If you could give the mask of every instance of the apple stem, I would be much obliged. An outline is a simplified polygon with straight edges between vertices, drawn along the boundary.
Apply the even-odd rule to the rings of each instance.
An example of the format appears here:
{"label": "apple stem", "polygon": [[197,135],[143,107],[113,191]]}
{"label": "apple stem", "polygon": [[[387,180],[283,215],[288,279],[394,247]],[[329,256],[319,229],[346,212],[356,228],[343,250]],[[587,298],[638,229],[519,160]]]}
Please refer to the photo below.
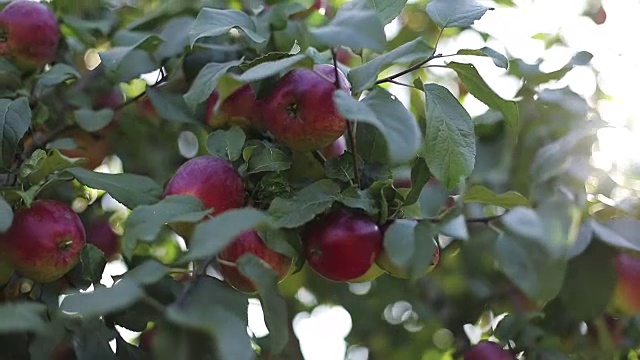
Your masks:
{"label": "apple stem", "polygon": [[[354,119],[354,126],[352,129],[351,123],[347,120],[347,138],[351,149],[351,153],[353,158],[354,174],[356,183],[358,188],[360,188],[361,184],[360,172],[358,166],[356,145],[355,134],[356,130],[355,127],[357,123]],[[334,82],[336,89],[340,89],[340,81],[337,64],[337,54],[335,48],[331,47],[331,51],[334,69]]]}

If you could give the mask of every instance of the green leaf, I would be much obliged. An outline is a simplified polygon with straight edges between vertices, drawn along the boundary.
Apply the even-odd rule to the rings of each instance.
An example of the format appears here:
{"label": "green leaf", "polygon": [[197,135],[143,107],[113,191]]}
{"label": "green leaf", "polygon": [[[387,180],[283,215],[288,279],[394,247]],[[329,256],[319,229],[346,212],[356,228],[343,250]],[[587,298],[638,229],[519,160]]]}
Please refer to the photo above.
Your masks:
{"label": "green leaf", "polygon": [[616,273],[615,264],[612,260],[614,249],[599,243],[593,243],[585,252],[570,261],[566,272],[564,284],[559,296],[571,316],[578,320],[589,321],[602,314],[605,310],[614,292],[616,281]]}
{"label": "green leaf", "polygon": [[358,10],[362,10],[366,9],[375,11],[384,26],[386,25],[395,19],[399,15],[400,15],[408,0],[359,0],[345,3],[342,8]]}
{"label": "green leaf", "polygon": [[244,231],[264,226],[269,227],[272,223],[272,219],[266,214],[258,209],[245,208],[229,210],[221,214],[200,223],[195,227],[193,235],[191,239],[189,251],[180,259],[182,263],[211,257],[219,252]]}
{"label": "green leaf", "polygon": [[201,330],[216,338],[217,352],[220,360],[253,360],[255,356],[247,332],[248,321],[247,316],[247,300],[245,296],[211,277],[201,277],[192,287],[190,293],[182,304],[174,304],[168,307],[166,313],[167,319],[177,325],[187,328]]}
{"label": "green leaf", "polygon": [[441,233],[454,239],[465,240],[469,240],[469,234],[464,215],[459,215],[448,221],[442,223],[440,230]]}
{"label": "green leaf", "polygon": [[250,68],[240,75],[236,76],[236,79],[244,83],[253,82],[271,77],[280,73],[307,58],[307,55],[300,54],[282,59],[270,61],[262,62],[251,68]]}
{"label": "green leaf", "polygon": [[530,239],[536,239],[544,242],[546,237],[544,226],[542,221],[538,215],[533,209],[517,206],[500,218],[502,223],[509,231],[518,236]]}
{"label": "green leaf", "polygon": [[384,69],[393,64],[402,63],[409,63],[421,59],[425,59],[432,55],[434,51],[421,36],[400,46],[385,54],[379,56],[365,63],[350,70],[348,76],[351,83],[353,92],[358,93],[373,86],[379,75]]}
{"label": "green leaf", "polygon": [[487,205],[499,206],[508,209],[510,209],[518,206],[531,207],[529,200],[519,193],[514,191],[509,191],[504,193],[498,194],[493,193],[492,191],[485,187],[480,185],[476,185],[467,191],[464,197],[464,203],[481,203]]}
{"label": "green leaf", "polygon": [[637,231],[640,221],[629,218],[623,218],[609,221],[605,224],[601,224],[593,219],[588,220],[591,226],[595,235],[603,242],[611,245],[617,248],[625,249],[635,251],[640,251],[640,235]]}
{"label": "green leaf", "polygon": [[423,221],[416,224],[413,233],[413,237],[414,241],[412,254],[408,263],[409,277],[413,282],[425,274],[425,269],[428,269],[433,262],[433,256],[436,244],[432,239],[439,233],[436,225],[428,221]]}
{"label": "green leaf", "polygon": [[7,334],[19,332],[40,332],[45,326],[45,319],[47,307],[43,303],[18,301],[16,302],[5,303],[0,305],[0,329],[0,334]]}
{"label": "green leaf", "polygon": [[328,179],[322,179],[302,189],[292,197],[286,199],[277,197],[273,200],[268,210],[269,214],[276,220],[276,226],[284,228],[296,228],[310,221],[317,215],[329,209],[337,199],[340,193],[340,187],[334,182]]}
{"label": "green leaf", "polygon": [[116,351],[115,355],[118,360],[145,360],[150,359],[149,355],[143,350],[138,347],[128,343],[118,334],[116,337]]}
{"label": "green leaf", "polygon": [[185,102],[185,100],[182,95],[158,90],[148,86],[146,92],[156,113],[164,119],[180,123],[192,123],[196,122],[194,119],[194,115]]}
{"label": "green leaf", "polygon": [[11,225],[13,220],[13,213],[12,209],[10,205],[4,198],[5,197],[0,196],[0,233],[7,231]]}
{"label": "green leaf", "polygon": [[487,11],[493,9],[480,4],[474,0],[432,0],[427,5],[426,10],[430,18],[439,26],[444,28],[451,27],[460,27],[465,28],[471,26],[475,21],[480,19]]}
{"label": "green leaf", "polygon": [[348,207],[353,208],[364,210],[366,212],[371,215],[376,215],[379,211],[376,202],[371,193],[370,189],[361,190],[356,187],[349,187],[342,192],[338,198],[337,201],[343,204]]}
{"label": "green leaf", "polygon": [[[40,152],[46,156],[38,161],[33,168],[28,171],[25,171],[27,180],[32,184],[38,184],[44,180],[50,175],[62,170],[78,166],[78,164],[83,163],[85,159],[79,158],[73,159],[62,155],[56,148],[48,153],[38,149],[32,156],[33,157],[36,153]],[[21,173],[23,173],[23,169],[21,167]]]}
{"label": "green leaf", "polygon": [[310,29],[309,32],[318,42],[328,46],[344,46],[353,49],[361,49],[366,48],[381,52],[385,49],[386,37],[382,23],[374,11],[352,10],[344,7],[339,10],[334,18],[325,26]]}
{"label": "green leaf", "polygon": [[12,159],[16,150],[17,145],[31,125],[31,119],[32,115],[28,100],[25,96],[12,101],[7,99],[0,99],[0,165],[9,163]]}
{"label": "green leaf", "polygon": [[426,149],[425,157],[429,168],[433,175],[451,190],[459,183],[461,178],[469,177],[474,168],[476,152],[474,126],[471,117],[449,90],[442,86],[435,84],[426,84],[424,88],[426,100]]}
{"label": "green leaf", "polygon": [[74,111],[74,115],[76,123],[83,129],[89,132],[94,132],[104,128],[106,126],[111,122],[114,116],[114,110],[107,108],[98,110],[85,109],[81,109]]}
{"label": "green leaf", "polygon": [[[325,173],[328,178],[333,179],[339,180],[348,183],[350,183],[355,176],[355,168],[354,164],[353,155],[350,151],[346,151],[338,157],[334,157],[327,159],[324,165]],[[362,164],[359,164],[359,168],[361,168]]]}
{"label": "green leaf", "polygon": [[242,149],[246,140],[246,136],[242,129],[236,126],[232,126],[229,130],[217,130],[210,134],[207,140],[206,146],[208,151],[213,155],[233,161],[239,159],[242,154]]}
{"label": "green leaf", "polygon": [[570,155],[573,149],[585,143],[593,144],[598,129],[595,127],[581,127],[573,130],[563,137],[548,144],[538,150],[534,157],[533,162],[530,168],[530,173],[537,182],[543,182],[561,174],[569,167],[570,161]]}
{"label": "green leaf", "polygon": [[236,60],[223,63],[209,63],[202,68],[193,82],[189,90],[183,97],[188,107],[193,110],[197,107],[197,105],[207,100],[216,87],[220,78],[232,68],[241,64],[242,60]]}
{"label": "green leaf", "polygon": [[136,282],[129,279],[122,279],[109,288],[98,286],[93,292],[75,293],[64,298],[60,306],[61,310],[67,313],[77,314],[86,318],[90,318],[99,316],[125,309],[133,305],[145,295],[144,291]]}
{"label": "green leaf", "polygon": [[278,292],[278,276],[276,272],[258,257],[251,253],[247,253],[239,258],[237,262],[238,270],[252,281],[256,287],[260,296],[266,324],[269,331],[270,347],[269,349],[271,354],[279,354],[284,349],[288,342],[289,338],[287,307],[286,302]]}
{"label": "green leaf", "polygon": [[129,46],[120,46],[114,47],[106,51],[100,52],[99,55],[102,63],[108,70],[116,70],[124,59],[128,57],[128,55],[132,54],[136,51],[152,52],[156,50],[157,48],[164,41],[158,35],[150,35],[145,37],[133,45]]}
{"label": "green leaf", "polygon": [[144,176],[132,174],[111,174],[95,172],[81,168],[73,168],[66,170],[70,173],[81,183],[89,187],[106,191],[115,199],[131,210],[138,206],[152,204],[158,202],[162,195],[163,189],[152,179]]}
{"label": "green leaf", "polygon": [[403,205],[409,205],[413,204],[417,202],[422,191],[425,185],[428,181],[431,176],[431,173],[428,167],[425,159],[421,157],[416,157],[413,163],[411,171],[411,189],[408,194],[407,194]]}
{"label": "green leaf", "polygon": [[517,137],[519,129],[519,112],[517,103],[514,101],[508,101],[503,99],[494,92],[486,83],[479,74],[474,65],[452,62],[446,65],[455,71],[471,94],[491,108],[500,111],[503,115],[511,136]]}
{"label": "green leaf", "polygon": [[420,147],[420,130],[415,118],[396,97],[380,87],[376,87],[364,100],[358,101],[345,92],[335,91],[333,97],[336,106],[341,115],[348,119],[365,122],[374,126],[383,134],[386,140],[391,162],[401,163],[411,160],[417,153]]}
{"label": "green leaf", "polygon": [[299,256],[299,250],[296,250],[300,241],[299,235],[295,230],[283,229],[266,229],[268,230],[258,231],[259,235],[266,245],[272,250],[291,258],[295,258]]}
{"label": "green leaf", "polygon": [[172,222],[183,222],[194,223],[200,221],[212,211],[209,209],[205,210],[201,201],[196,197],[188,195],[169,195],[159,202],[152,205],[145,205],[135,208],[128,217],[125,224],[125,230],[123,236],[123,254],[127,257],[131,256],[139,240],[150,242],[154,240],[160,232],[164,224]]}
{"label": "green leaf", "polygon": [[207,8],[202,8],[198,15],[189,32],[190,45],[193,46],[198,39],[205,37],[214,37],[226,34],[232,29],[241,29],[247,36],[251,40],[255,43],[262,43],[266,41],[264,37],[257,33],[256,25],[248,15],[238,10],[226,10]]}
{"label": "green leaf", "polygon": [[468,55],[489,57],[493,61],[496,66],[504,69],[508,69],[509,64],[508,59],[504,55],[489,47],[483,47],[479,49],[463,49],[459,50],[456,54],[461,55]]}
{"label": "green leaf", "polygon": [[291,168],[291,161],[288,155],[279,149],[264,145],[264,143],[260,143],[258,146],[254,147],[248,160],[247,174],[252,174],[262,172],[273,172],[285,170]]}
{"label": "green leaf", "polygon": [[92,244],[86,244],[81,253],[80,260],[81,271],[85,279],[96,284],[100,282],[106,263],[104,253],[98,248]]}
{"label": "green leaf", "polygon": [[396,219],[386,230],[384,236],[383,245],[385,250],[393,264],[404,270],[406,276],[413,280],[423,277],[432,263],[435,249],[435,243],[432,238],[437,234],[437,230],[435,226],[429,222],[421,222],[419,224],[416,220],[402,219]]}
{"label": "green leaf", "polygon": [[72,79],[79,79],[81,76],[79,72],[74,68],[66,64],[62,63],[58,63],[54,65],[47,71],[38,76],[38,82],[39,86],[44,87],[52,87]]}
{"label": "green leaf", "polygon": [[539,242],[507,234],[503,234],[495,241],[494,254],[499,269],[531,299],[535,301],[546,302],[556,297],[562,288],[567,263],[564,258],[554,258]]}

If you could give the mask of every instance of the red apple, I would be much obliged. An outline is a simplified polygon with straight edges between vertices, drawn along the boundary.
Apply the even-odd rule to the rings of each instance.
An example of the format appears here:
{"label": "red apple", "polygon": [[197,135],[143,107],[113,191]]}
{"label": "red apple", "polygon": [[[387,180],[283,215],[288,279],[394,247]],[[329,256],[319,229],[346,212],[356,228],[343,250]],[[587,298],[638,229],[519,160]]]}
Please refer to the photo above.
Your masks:
{"label": "red apple", "polygon": [[[191,195],[197,197],[207,209],[213,209],[212,215],[219,214],[230,209],[239,208],[244,205],[245,189],[242,177],[229,161],[213,156],[206,155],[193,158],[183,164],[169,181],[166,186],[164,195]],[[193,228],[192,224],[179,224],[172,224],[172,226],[182,237],[189,237]]]}
{"label": "red apple", "polygon": [[331,158],[338,157],[344,153],[347,149],[347,144],[344,135],[335,141],[330,145],[320,150],[323,156],[328,159]]}
{"label": "red apple", "polygon": [[[318,65],[312,70],[304,68],[297,68],[290,71],[279,80],[270,94],[263,101],[262,111],[264,121],[268,129],[277,140],[295,151],[313,151],[321,149],[336,141],[346,131],[347,121],[338,113],[333,100],[333,93],[337,91],[334,83],[335,73],[331,65]],[[342,72],[338,70],[340,86],[340,90],[349,92],[349,85],[346,78]]]}
{"label": "red apple", "polygon": [[464,354],[464,360],[515,360],[516,358],[513,354],[508,351],[503,349],[500,345],[494,342],[486,340],[484,340],[466,350]]}
{"label": "red apple", "polygon": [[625,253],[618,253],[614,258],[617,275],[617,280],[614,295],[614,305],[625,314],[635,314],[640,312],[640,257]]}
{"label": "red apple", "polygon": [[84,158],[88,160],[81,166],[87,169],[93,170],[101,164],[109,152],[109,144],[107,140],[103,135],[93,134],[78,129],[74,129],[64,134],[60,137],[68,137],[73,139],[77,147],[73,149],[61,149],[60,152],[64,155],[71,158]]}
{"label": "red apple", "polygon": [[226,282],[239,291],[247,293],[253,293],[257,289],[250,279],[241,274],[235,263],[244,254],[251,253],[257,256],[275,271],[278,275],[278,282],[282,281],[290,272],[292,265],[292,259],[267,247],[255,230],[250,230],[242,233],[222,251],[218,254],[217,259],[220,272],[223,276]]}
{"label": "red apple", "polygon": [[225,124],[232,125],[236,125],[244,129],[252,128],[261,131],[265,129],[262,119],[260,104],[261,101],[257,99],[254,91],[250,84],[244,84],[233,92],[223,100],[216,112],[214,108],[217,99],[213,99],[207,104],[212,107],[207,109],[207,123],[213,127],[217,125],[221,126]]}
{"label": "red apple", "polygon": [[79,260],[80,254],[85,244],[85,230],[78,215],[66,204],[52,200],[37,200],[28,208],[19,209],[15,214],[11,227],[4,234],[0,234],[0,252],[4,260],[10,263],[21,274],[37,282],[46,283],[52,282],[60,278],[75,266]]}
{"label": "red apple", "polygon": [[304,236],[304,253],[309,266],[318,274],[330,280],[337,281],[351,281],[364,275],[372,266],[375,260],[382,251],[382,233],[377,224],[366,215],[350,209],[338,209],[312,223],[306,230]]}
{"label": "red apple", "polygon": [[19,66],[26,68],[38,68],[54,60],[60,36],[57,19],[54,13],[43,3],[20,0],[9,3],[0,14],[0,37],[6,38],[6,42],[0,42],[0,56],[7,55],[14,58]]}
{"label": "red apple", "polygon": [[106,260],[111,261],[118,257],[121,248],[120,237],[114,232],[108,219],[101,218],[92,222],[87,228],[87,243],[94,245],[100,249],[104,254]]}
{"label": "red apple", "polygon": [[122,92],[119,87],[116,87],[105,93],[99,95],[95,100],[93,104],[95,110],[104,109],[111,109],[116,110],[124,101],[124,96]]}
{"label": "red apple", "polygon": [[139,339],[139,347],[144,350],[147,351],[151,351],[153,347],[153,342],[157,331],[155,327],[150,329],[146,330],[140,334]]}
{"label": "red apple", "polygon": [[380,276],[385,273],[385,271],[379,267],[376,263],[374,263],[365,274],[355,279],[348,281],[351,283],[360,283],[372,281]]}
{"label": "red apple", "polygon": [[7,284],[10,280],[13,275],[14,271],[14,268],[9,263],[2,261],[0,261],[0,287],[1,287]]}

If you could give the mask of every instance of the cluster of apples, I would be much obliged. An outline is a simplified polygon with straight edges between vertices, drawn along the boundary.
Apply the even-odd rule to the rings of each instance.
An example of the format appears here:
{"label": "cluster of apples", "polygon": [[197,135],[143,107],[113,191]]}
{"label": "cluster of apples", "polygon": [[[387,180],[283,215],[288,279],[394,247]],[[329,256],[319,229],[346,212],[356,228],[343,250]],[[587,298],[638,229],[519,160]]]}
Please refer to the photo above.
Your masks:
{"label": "cluster of apples", "polygon": [[0,56],[6,56],[14,59],[15,64],[24,69],[30,69],[39,68],[55,59],[56,50],[60,39],[60,35],[57,18],[50,8],[41,3],[23,0],[18,0],[7,5],[0,14]]}
{"label": "cluster of apples", "polygon": [[[347,124],[334,105],[333,95],[336,90],[350,92],[350,85],[345,75],[340,70],[329,64],[318,64],[311,69],[296,68],[289,71],[277,82],[271,92],[264,98],[258,98],[250,84],[242,85],[221,101],[218,91],[214,90],[209,98],[207,112],[207,123],[214,128],[230,125],[235,125],[249,131],[268,132],[279,143],[295,152],[321,151],[327,157],[342,155],[346,149],[344,134]],[[344,207],[337,207],[314,220],[302,229],[303,245],[303,255],[311,268],[326,279],[342,282],[355,282],[372,280],[386,271],[400,277],[406,277],[405,270],[393,263],[383,248],[384,232],[388,225],[380,226],[368,215],[358,210]],[[187,160],[176,172],[166,185],[165,195],[191,195],[196,197],[216,215],[230,209],[243,207],[248,203],[242,176],[228,160],[206,155]],[[272,250],[264,242],[257,231],[251,230],[241,234],[217,256],[218,267],[225,280],[233,287],[244,292],[255,292],[255,286],[237,270],[236,261],[245,253],[252,253],[260,258],[278,273],[280,282],[292,271],[293,259]],[[179,224],[170,224],[180,234],[188,238],[194,226]],[[438,262],[439,252],[437,248],[434,254],[434,263]]]}

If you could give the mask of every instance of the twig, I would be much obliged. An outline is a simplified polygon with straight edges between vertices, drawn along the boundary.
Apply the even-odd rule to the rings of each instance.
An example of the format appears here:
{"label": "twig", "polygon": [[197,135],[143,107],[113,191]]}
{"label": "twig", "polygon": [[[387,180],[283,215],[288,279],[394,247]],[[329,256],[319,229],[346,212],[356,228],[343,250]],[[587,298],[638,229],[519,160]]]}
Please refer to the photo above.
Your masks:
{"label": "twig", "polygon": [[[499,219],[500,218],[505,215],[508,211],[505,211],[504,213],[497,215],[488,216],[484,217],[471,218],[465,219],[466,224],[467,223],[479,223],[488,224],[495,220]],[[444,221],[444,219],[440,217],[430,217],[428,218],[424,219],[433,223],[440,223]]]}
{"label": "twig", "polygon": [[[122,109],[127,106],[136,102],[148,94],[146,88],[143,92],[132,98],[113,108],[114,112],[120,111]],[[161,68],[159,73],[159,77],[153,85],[149,86],[150,88],[154,88],[163,83],[165,80],[167,76],[162,67]]]}
{"label": "twig", "polygon": [[394,80],[390,80],[387,82],[401,86],[412,88],[416,89],[415,88],[415,86],[408,84],[404,83]]}
{"label": "twig", "polygon": [[324,155],[318,150],[312,152],[313,157],[324,167],[326,163],[326,159]]}
{"label": "twig", "polygon": [[442,57],[444,56],[440,54],[436,54],[437,47],[443,32],[444,28],[441,28],[435,43],[433,53],[426,59],[404,70],[397,73],[376,81],[375,85],[376,84],[381,84],[386,82],[390,82],[395,79],[411,72],[420,68],[431,60]]}
{"label": "twig", "polygon": [[217,254],[212,256],[202,263],[194,270],[192,278],[179,296],[176,300],[176,304],[180,306],[183,305],[185,300],[186,300],[187,296],[195,284],[200,278],[206,274],[206,270],[211,263],[217,258]]}
{"label": "twig", "polygon": [[[357,186],[360,188],[361,182],[360,173],[358,167],[356,144],[355,134],[350,122],[347,122],[347,138],[349,142],[353,159],[354,167],[354,174]],[[340,82],[337,64],[337,56],[335,48],[331,47],[331,51],[334,69],[334,75],[335,77],[334,82],[336,89],[340,89]],[[356,122],[355,118],[353,121]]]}

